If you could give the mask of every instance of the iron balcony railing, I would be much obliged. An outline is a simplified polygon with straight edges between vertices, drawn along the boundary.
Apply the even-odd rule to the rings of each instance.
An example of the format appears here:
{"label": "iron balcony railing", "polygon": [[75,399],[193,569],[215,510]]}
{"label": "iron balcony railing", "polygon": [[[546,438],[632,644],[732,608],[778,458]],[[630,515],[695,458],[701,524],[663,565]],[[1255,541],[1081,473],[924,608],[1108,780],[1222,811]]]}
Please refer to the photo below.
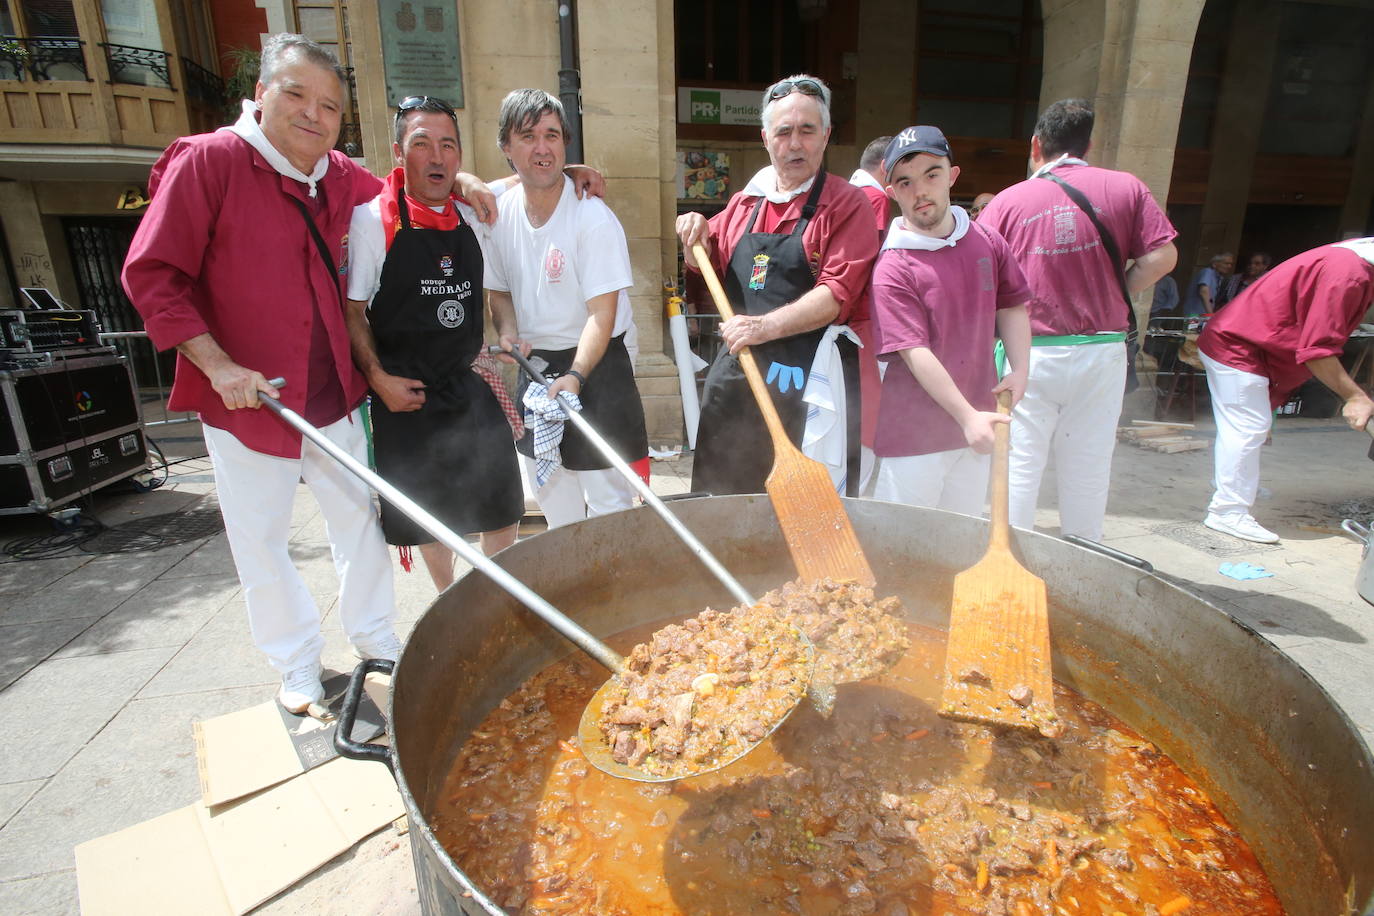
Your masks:
{"label": "iron balcony railing", "polygon": [[0,79],[45,81],[58,80],[89,80],[83,49],[84,42],[80,39],[63,37],[28,37],[0,35]]}
{"label": "iron balcony railing", "polygon": [[107,43],[99,43],[105,52],[110,74],[110,82],[134,85],[159,86],[172,90],[170,75],[171,54],[161,50]]}
{"label": "iron balcony railing", "polygon": [[197,100],[210,107],[217,108],[223,107],[226,101],[226,85],[224,80],[213,72],[182,56],[181,61],[183,69],[184,83],[187,97]]}

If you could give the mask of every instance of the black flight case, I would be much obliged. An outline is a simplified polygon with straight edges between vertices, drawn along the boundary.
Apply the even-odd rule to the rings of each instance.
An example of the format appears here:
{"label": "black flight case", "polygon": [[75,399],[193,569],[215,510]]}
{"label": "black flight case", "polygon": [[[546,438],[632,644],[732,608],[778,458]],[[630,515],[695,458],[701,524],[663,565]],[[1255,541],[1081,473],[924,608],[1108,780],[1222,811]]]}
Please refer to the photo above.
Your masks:
{"label": "black flight case", "polygon": [[107,347],[100,355],[69,355],[52,359],[50,364],[19,367],[13,362],[0,365],[0,515],[46,513],[102,487],[148,469],[148,452],[132,375],[126,359]]}

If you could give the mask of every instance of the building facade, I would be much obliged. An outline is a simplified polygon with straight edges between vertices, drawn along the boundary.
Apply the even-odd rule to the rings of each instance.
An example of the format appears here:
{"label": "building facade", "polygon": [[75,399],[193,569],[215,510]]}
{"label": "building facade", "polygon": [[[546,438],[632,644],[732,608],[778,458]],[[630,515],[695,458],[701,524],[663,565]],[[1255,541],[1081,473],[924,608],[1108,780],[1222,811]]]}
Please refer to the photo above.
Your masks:
{"label": "building facade", "polygon": [[725,0],[507,0],[0,0],[0,308],[14,307],[19,286],[45,286],[74,306],[98,309],[108,330],[138,326],[118,286],[118,267],[146,200],[147,169],[171,139],[231,121],[263,35],[298,30],[334,48],[353,76],[353,95],[339,146],[380,174],[390,168],[391,112],[405,94],[435,94],[458,104],[466,168],[490,179],[510,171],[495,143],[496,111],[510,88],[533,85],[557,92],[580,79],[582,157],[610,180],[608,201],[625,225],[635,271],[632,299],[640,332],[639,378],[654,443],[682,442],[680,400],[664,316],[664,287],[681,273],[673,221],[685,208],[714,211],[766,161],[757,126],[758,95],[773,79],[803,70],[826,78],[836,95],[828,170],[847,176],[868,140],[914,123],[937,123],[949,136],[962,173],[955,192],[965,200],[1024,178],[1030,131],[1042,105],[1070,95],[1094,100],[1099,117],[1090,161],[1139,174],[1181,229],[1179,286],[1215,252],[1267,250],[1280,259],[1327,241],[1369,233],[1374,182],[1374,71],[1366,49],[1374,45],[1374,0],[1182,0],[1168,5],[1137,0]]}

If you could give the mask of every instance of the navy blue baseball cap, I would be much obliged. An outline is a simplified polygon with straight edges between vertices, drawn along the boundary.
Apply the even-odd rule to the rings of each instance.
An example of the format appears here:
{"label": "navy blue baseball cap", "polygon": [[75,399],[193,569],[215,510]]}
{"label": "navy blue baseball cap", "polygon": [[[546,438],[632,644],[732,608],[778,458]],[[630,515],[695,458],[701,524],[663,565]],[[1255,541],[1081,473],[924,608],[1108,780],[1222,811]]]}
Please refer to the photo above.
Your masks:
{"label": "navy blue baseball cap", "polygon": [[903,158],[914,153],[927,153],[938,156],[952,158],[949,144],[943,133],[935,126],[920,125],[908,127],[895,136],[889,143],[884,154],[884,168],[889,174],[894,165]]}

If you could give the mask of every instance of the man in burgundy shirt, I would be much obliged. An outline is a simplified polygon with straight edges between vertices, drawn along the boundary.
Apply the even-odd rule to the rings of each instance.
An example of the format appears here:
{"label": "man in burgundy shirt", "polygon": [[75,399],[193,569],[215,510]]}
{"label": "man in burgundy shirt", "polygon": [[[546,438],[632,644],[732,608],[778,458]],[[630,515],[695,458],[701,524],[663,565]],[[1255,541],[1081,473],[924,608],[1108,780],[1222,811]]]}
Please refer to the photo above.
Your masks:
{"label": "man in burgundy shirt", "polygon": [[[295,713],[322,699],[320,613],[288,553],[292,502],[302,478],[319,500],[340,581],[339,620],[359,656],[396,659],[400,646],[393,628],[395,606],[390,563],[368,488],[260,405],[260,397],[276,397],[365,463],[366,445],[358,410],[367,385],[351,360],[341,279],[347,268],[346,234],[354,207],[376,197],[382,183],[334,150],[347,90],[343,72],[331,52],[299,35],[277,35],[264,46],[255,97],[235,126],[173,142],[154,167],[148,184],[153,197],[126,259],[123,282],[155,346],[179,351],[170,408],[199,412],[231,549],[245,596],[254,640],[283,678],[278,701]],[[280,395],[267,379],[281,376],[288,381]]]}
{"label": "man in burgundy shirt", "polygon": [[889,134],[873,139],[861,154],[859,166],[850,177],[850,183],[859,189],[868,200],[873,210],[877,229],[880,239],[885,236],[892,218],[892,202],[886,193],[887,177],[884,165],[884,155],[893,138]]}
{"label": "man in burgundy shirt", "polygon": [[[709,223],[699,212],[680,215],[676,226],[689,268],[697,268],[692,245],[704,244],[737,315],[719,327],[725,345],[708,373],[694,458],[693,489],[716,494],[761,492],[773,461],[772,443],[738,362],[737,353],[748,345],[766,377],[769,392],[791,440],[827,465],[836,484],[856,495],[860,478],[857,363],[849,342],[835,339],[849,330],[845,324],[868,319],[867,287],[878,244],[871,205],[858,189],[821,169],[831,129],[829,87],[814,77],[799,74],[771,85],[762,98],[761,135],[771,161]],[[825,432],[807,422],[812,397],[835,409],[818,410],[816,415],[831,422]],[[817,382],[836,382],[844,378],[845,399],[835,398],[832,384],[822,391]],[[869,347],[859,358],[872,360]]]}
{"label": "man in burgundy shirt", "polygon": [[1135,261],[1125,272],[1125,283],[1132,295],[1150,286],[1176,264],[1175,231],[1143,182],[1128,173],[1089,166],[1082,158],[1088,151],[1094,118],[1089,102],[1071,99],[1053,103],[1041,114],[1031,141],[1032,177],[997,194],[981,213],[977,224],[997,231],[1008,241],[1031,287],[1030,319],[1033,337],[1026,394],[1014,412],[1011,437],[1009,513],[1011,524],[1027,529],[1033,525],[1041,480],[1051,453],[1055,458],[1061,532],[1101,541],[1112,459],[1127,370],[1125,333],[1131,321],[1118,276],[1123,265],[1113,264],[1095,225],[1060,185],[1041,176],[1051,174],[1082,192],[1123,258]]}
{"label": "man in burgundy shirt", "polygon": [[[1014,405],[1025,391],[1031,334],[1026,306],[1031,292],[1005,241],[994,232],[975,226],[962,208],[950,205],[950,191],[959,174],[946,138],[937,127],[916,125],[901,132],[886,151],[885,174],[902,214],[888,233],[874,271],[871,294],[878,353],[887,362],[875,444],[879,462],[873,496],[877,499],[981,515],[985,506],[995,425],[1010,420],[995,412],[996,392],[1009,390]],[[1010,370],[999,383],[993,355],[996,337],[1004,342]]]}
{"label": "man in burgundy shirt", "polygon": [[1250,541],[1273,544],[1280,537],[1260,525],[1249,512],[1258,490],[1260,449],[1271,428],[1274,408],[1313,375],[1343,399],[1342,415],[1352,429],[1365,429],[1374,410],[1374,402],[1351,378],[1339,361],[1348,338],[1374,301],[1374,237],[1322,246],[1297,256],[1268,271],[1210,320],[1197,340],[1206,371],[1217,430],[1214,458],[1214,491],[1204,523],[1207,527]]}

